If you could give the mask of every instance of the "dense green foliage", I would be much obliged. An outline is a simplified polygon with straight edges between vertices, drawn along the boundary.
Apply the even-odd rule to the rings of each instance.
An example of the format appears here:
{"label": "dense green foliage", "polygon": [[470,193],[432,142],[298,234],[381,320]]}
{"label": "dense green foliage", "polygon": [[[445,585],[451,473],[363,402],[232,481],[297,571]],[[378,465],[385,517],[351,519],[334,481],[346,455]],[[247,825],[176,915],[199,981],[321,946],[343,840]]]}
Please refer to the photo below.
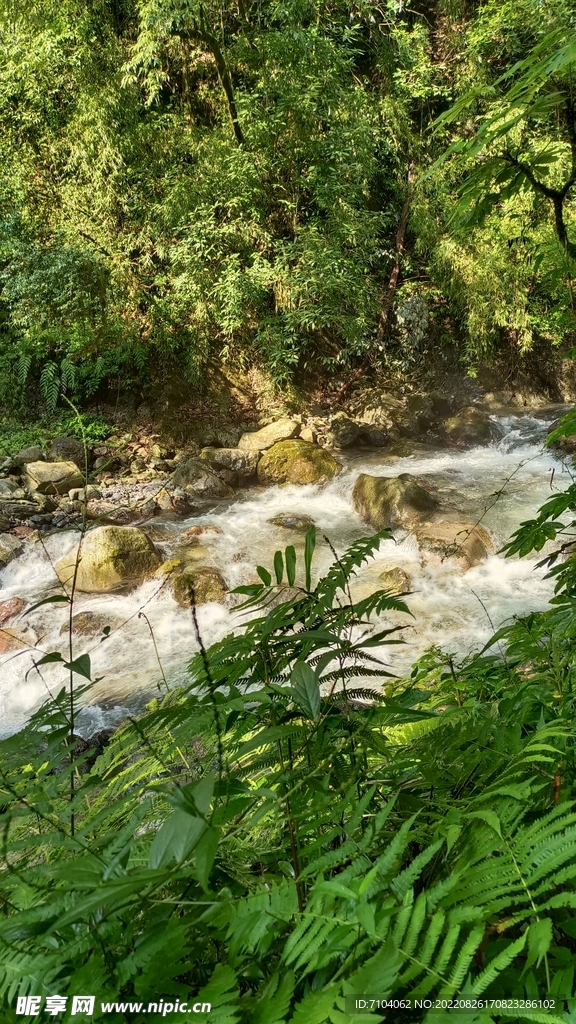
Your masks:
{"label": "dense green foliage", "polygon": [[[175,370],[196,381],[211,362],[224,357],[248,366],[256,360],[280,382],[304,364],[339,366],[360,358],[406,369],[429,355],[431,346],[454,345],[473,362],[500,345],[517,356],[537,343],[559,344],[571,328],[571,275],[574,241],[573,165],[574,129],[572,89],[574,6],[567,0],[474,3],[461,0],[321,4],[315,0],[222,5],[215,0],[104,0],[25,3],[0,3],[0,402],[18,404],[32,382],[52,409],[60,392],[89,399],[105,381],[147,386]],[[472,203],[479,216],[452,217],[463,187],[462,211]],[[423,176],[448,145],[454,157]],[[555,216],[554,193],[561,196],[562,220]]]}
{"label": "dense green foliage", "polygon": [[[369,616],[387,609],[407,610],[402,598],[381,592],[353,606],[348,583],[385,534],[356,543],[313,588],[311,580],[315,535],[310,530],[301,567],[291,546],[275,555],[273,572],[259,568],[261,583],[241,589],[255,615],[241,633],[195,655],[188,689],[169,693],[118,732],[96,761],[74,747],[70,688],[37,714],[28,730],[1,744],[3,866],[0,950],[3,1020],[14,1021],[15,994],[98,992],[95,1019],[126,1020],[123,1012],[101,1015],[99,1002],[197,998],[212,1005],[209,1021],[314,1024],[348,1024],[368,1018],[353,1009],[353,997],[535,998],[557,993],[575,1007],[576,827],[574,741],[574,597],[564,592],[554,609],[503,629],[486,650],[462,665],[432,651],[405,681],[392,678],[393,645],[402,641],[398,627],[374,633]],[[466,1019],[572,1020],[562,1003],[554,1014],[475,1012]],[[67,666],[71,680],[90,676],[90,658],[77,652]],[[399,1019],[441,1019],[422,1010]],[[155,1020],[155,1015],[134,1010],[128,1020]],[[382,676],[382,692],[366,687]]]}

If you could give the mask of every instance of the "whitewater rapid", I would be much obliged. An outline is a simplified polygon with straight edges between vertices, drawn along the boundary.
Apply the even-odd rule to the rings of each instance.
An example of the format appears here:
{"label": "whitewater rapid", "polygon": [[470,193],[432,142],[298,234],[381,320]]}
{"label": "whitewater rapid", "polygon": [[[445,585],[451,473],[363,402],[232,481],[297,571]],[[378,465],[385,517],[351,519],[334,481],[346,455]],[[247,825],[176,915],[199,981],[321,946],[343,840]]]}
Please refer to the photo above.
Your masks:
{"label": "whitewater rapid", "polygon": [[[553,491],[565,488],[571,480],[568,467],[542,446],[549,423],[559,410],[493,416],[493,442],[467,450],[426,451],[402,458],[387,456],[385,451],[359,449],[337,455],[345,463],[343,472],[327,487],[294,485],[249,489],[203,515],[188,520],[155,522],[155,543],[166,558],[171,557],[184,531],[195,525],[217,527],[201,536],[206,562],[220,568],[230,589],[254,580],[255,565],[271,567],[274,551],[291,543],[302,551],[305,535],[268,522],[281,512],[310,516],[317,526],[316,578],[334,560],[324,536],[341,553],[355,540],[372,532],[352,509],[351,492],[359,472],[390,476],[408,472],[426,481],[445,508],[460,510],[462,520],[480,521],[491,532],[497,550],[525,518],[530,518]],[[464,574],[455,574],[453,563],[434,568],[421,562],[415,537],[398,533],[395,539],[383,542],[374,560],[358,572],[351,593],[360,598],[381,584],[380,572],[399,565],[410,575],[412,594],[407,601],[414,618],[396,613],[383,617],[387,623],[404,625],[404,646],[387,648],[386,660],[392,673],[401,676],[424,651],[434,645],[461,657],[481,647],[501,624],[531,611],[545,610],[552,594],[552,585],[536,567],[537,558],[507,559],[497,553]],[[76,595],[75,611],[98,612],[110,617],[111,631],[108,639],[76,637],[74,654],[90,654],[93,678],[99,678],[79,719],[78,731],[88,734],[120,721],[166,688],[185,682],[187,665],[196,648],[190,613],[178,606],[161,578],[154,577],[126,594]],[[18,629],[30,648],[0,656],[0,736],[20,729],[34,709],[65,685],[65,675],[58,665],[33,666],[44,653],[57,650],[67,656],[66,610],[54,603],[26,613],[8,626]],[[53,534],[40,543],[28,543],[24,552],[0,573],[0,602],[17,595],[31,604],[56,591],[57,582],[52,564],[74,544],[78,535],[71,531]],[[240,625],[241,617],[231,603],[202,605],[197,613],[204,644],[209,645]]]}

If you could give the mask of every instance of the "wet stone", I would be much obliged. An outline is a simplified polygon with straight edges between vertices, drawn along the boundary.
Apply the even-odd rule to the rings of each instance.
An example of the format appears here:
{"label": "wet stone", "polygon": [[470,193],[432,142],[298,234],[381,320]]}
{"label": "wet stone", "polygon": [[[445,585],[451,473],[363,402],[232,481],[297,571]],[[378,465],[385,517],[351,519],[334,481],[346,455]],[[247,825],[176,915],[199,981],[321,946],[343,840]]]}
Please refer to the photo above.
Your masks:
{"label": "wet stone", "polygon": [[291,513],[282,513],[268,520],[270,524],[293,530],[304,532],[315,525],[314,521],[310,516],[301,514]]}

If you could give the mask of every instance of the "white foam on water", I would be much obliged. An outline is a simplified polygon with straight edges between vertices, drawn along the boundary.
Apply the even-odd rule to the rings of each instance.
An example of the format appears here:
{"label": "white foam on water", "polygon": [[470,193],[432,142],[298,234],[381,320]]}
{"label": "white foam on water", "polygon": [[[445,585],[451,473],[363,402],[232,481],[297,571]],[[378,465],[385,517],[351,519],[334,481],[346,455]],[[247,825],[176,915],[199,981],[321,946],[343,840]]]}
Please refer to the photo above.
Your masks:
{"label": "white foam on water", "polygon": [[[293,543],[298,553],[304,549],[304,534],[268,522],[282,512],[310,516],[317,526],[316,576],[324,572],[334,559],[325,536],[339,553],[370,530],[351,507],[351,491],[360,472],[393,477],[405,471],[422,478],[437,494],[443,506],[461,510],[463,519],[482,522],[491,532],[498,547],[549,497],[552,472],[554,489],[563,489],[572,480],[565,466],[541,446],[549,422],[532,414],[493,417],[494,439],[492,444],[467,450],[439,450],[391,460],[384,451],[357,451],[341,456],[345,469],[327,486],[288,486],[249,490],[223,510],[167,526],[173,537],[159,545],[166,558],[175,550],[182,532],[192,525],[214,525],[221,531],[202,534],[201,543],[208,551],[205,562],[220,567],[231,589],[255,580],[255,565],[271,567],[274,551]],[[462,656],[482,646],[502,623],[530,611],[546,609],[553,587],[535,567],[537,559],[507,560],[497,553],[462,575],[447,563],[436,568],[421,563],[416,538],[399,534],[395,539],[383,542],[374,561],[361,568],[353,585],[359,596],[382,585],[379,573],[395,564],[409,572],[413,594],[408,600],[414,619],[398,613],[383,614],[381,624],[406,624],[404,646],[387,648],[384,656],[394,673],[404,673],[422,652],[434,644]],[[74,611],[94,611],[110,617],[111,633],[107,639],[74,637],[74,654],[90,653],[93,677],[100,677],[79,720],[79,730],[86,734],[115,723],[166,687],[185,681],[187,664],[197,648],[190,612],[179,607],[161,578],[152,578],[129,593],[76,596]],[[0,735],[20,729],[34,709],[66,683],[66,675],[58,664],[33,668],[43,653],[57,650],[68,657],[68,634],[61,631],[67,615],[61,604],[46,605],[9,623],[31,647],[26,651],[0,655]],[[58,583],[51,564],[74,546],[78,537],[73,531],[51,535],[44,543],[27,543],[24,553],[0,572],[0,601],[17,595],[32,603],[55,591]],[[244,621],[230,601],[225,605],[213,603],[198,607],[198,620],[204,643],[208,646]]]}

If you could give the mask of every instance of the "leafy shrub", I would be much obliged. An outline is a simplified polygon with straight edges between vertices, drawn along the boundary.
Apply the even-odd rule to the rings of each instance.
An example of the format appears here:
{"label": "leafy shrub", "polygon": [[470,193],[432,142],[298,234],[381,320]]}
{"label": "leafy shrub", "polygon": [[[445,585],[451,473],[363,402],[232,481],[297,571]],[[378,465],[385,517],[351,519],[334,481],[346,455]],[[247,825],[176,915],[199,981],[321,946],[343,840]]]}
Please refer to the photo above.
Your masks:
{"label": "leafy shrub", "polygon": [[[576,903],[576,833],[573,690],[549,674],[547,651],[538,671],[539,642],[509,633],[504,658],[485,652],[462,666],[432,653],[415,667],[411,680],[395,680],[382,655],[402,639],[398,627],[370,628],[369,615],[407,610],[402,597],[381,591],[354,605],[349,598],[349,580],[385,534],[358,542],[312,587],[313,529],[307,536],[302,566],[291,546],[275,555],[273,570],[258,568],[261,583],[239,589],[256,615],[244,629],[192,658],[190,686],[153,702],[145,714],[119,729],[94,764],[75,747],[69,691],[63,690],[22,733],[2,742],[3,918],[0,924],[1,991],[8,1015],[17,993],[98,991],[103,1001],[193,996],[212,1005],[208,1021],[341,1024],[365,1018],[354,1010],[354,996],[450,998],[568,996],[575,1008],[573,909]],[[90,675],[87,654],[65,665],[72,678]],[[155,1019],[138,1011],[132,1020]]]}

